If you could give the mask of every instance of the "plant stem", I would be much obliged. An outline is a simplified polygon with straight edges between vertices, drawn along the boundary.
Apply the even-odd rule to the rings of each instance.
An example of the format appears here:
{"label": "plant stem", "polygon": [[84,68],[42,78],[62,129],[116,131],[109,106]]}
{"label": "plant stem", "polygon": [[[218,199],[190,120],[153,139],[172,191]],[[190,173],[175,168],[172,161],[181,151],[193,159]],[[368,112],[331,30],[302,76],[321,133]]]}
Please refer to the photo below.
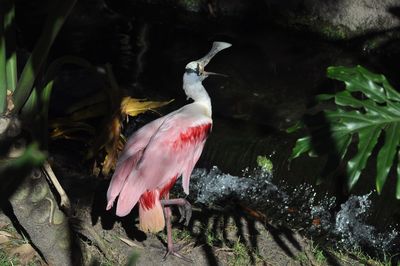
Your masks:
{"label": "plant stem", "polygon": [[48,117],[49,103],[52,89],[53,87],[54,81],[52,78],[46,85],[43,90],[41,94],[41,99],[40,101],[42,106],[40,111],[41,113],[41,131],[39,134],[41,135],[41,139],[42,147],[47,150],[47,144],[48,134],[47,136],[48,130]]}
{"label": "plant stem", "polygon": [[7,12],[4,18],[5,39],[6,55],[6,70],[7,86],[7,90],[10,90],[11,92],[15,91],[16,86],[17,82],[17,66],[16,45],[16,41],[15,18],[15,6],[13,0],[5,0],[6,4],[5,4]]}
{"label": "plant stem", "polygon": [[1,11],[0,12],[0,114],[4,114],[7,110],[7,88],[6,69],[6,60],[5,39],[4,18],[4,10],[3,10]]}

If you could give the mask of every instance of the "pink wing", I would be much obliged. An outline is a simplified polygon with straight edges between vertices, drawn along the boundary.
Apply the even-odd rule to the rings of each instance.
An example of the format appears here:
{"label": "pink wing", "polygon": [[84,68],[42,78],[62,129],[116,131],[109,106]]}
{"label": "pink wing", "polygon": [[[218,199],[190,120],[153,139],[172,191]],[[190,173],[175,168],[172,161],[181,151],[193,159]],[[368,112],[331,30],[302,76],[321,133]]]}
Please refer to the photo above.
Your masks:
{"label": "pink wing", "polygon": [[[119,194],[117,209],[117,215],[122,216],[127,215],[135,205],[141,196],[145,191],[160,188],[169,182],[172,177],[183,175],[183,186],[185,193],[188,193],[189,179],[195,164],[199,158],[212,123],[212,119],[204,115],[197,105],[191,104],[185,106],[179,110],[166,116],[163,122],[149,139],[147,146],[139,152],[130,155],[129,159],[124,159],[124,166],[117,170],[126,175],[129,169],[131,170]],[[134,169],[130,168],[134,165]]]}
{"label": "pink wing", "polygon": [[[193,151],[191,152],[193,155],[191,159],[189,155],[187,158],[187,162],[185,164],[182,174],[183,179],[182,181],[182,185],[183,189],[186,194],[189,194],[189,187],[190,177],[195,165],[199,159],[203,150],[206,139],[203,140],[196,145],[193,145]],[[208,131],[212,130],[211,129],[212,124],[208,124],[210,125],[209,129],[205,129]]]}
{"label": "pink wing", "polygon": [[117,163],[115,172],[114,173],[107,192],[107,200],[108,198],[107,210],[109,210],[113,205],[115,198],[119,195],[126,180],[129,175],[133,170],[140,159],[142,157],[143,151],[148,144],[151,138],[155,133],[164,121],[166,117],[164,116],[149,123],[144,126],[134,133],[129,139],[125,146],[123,151],[120,156]]}

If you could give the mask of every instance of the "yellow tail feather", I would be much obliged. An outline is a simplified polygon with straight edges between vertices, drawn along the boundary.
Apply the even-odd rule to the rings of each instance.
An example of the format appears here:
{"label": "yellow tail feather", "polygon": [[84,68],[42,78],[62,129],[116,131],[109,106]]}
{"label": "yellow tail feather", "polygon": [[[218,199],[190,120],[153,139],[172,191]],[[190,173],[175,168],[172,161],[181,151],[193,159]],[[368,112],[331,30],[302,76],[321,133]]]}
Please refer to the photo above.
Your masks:
{"label": "yellow tail feather", "polygon": [[139,229],[145,232],[150,232],[155,233],[163,230],[165,226],[165,220],[164,216],[163,209],[159,200],[157,199],[151,209],[148,209],[143,206],[141,202],[140,201],[139,208]]}

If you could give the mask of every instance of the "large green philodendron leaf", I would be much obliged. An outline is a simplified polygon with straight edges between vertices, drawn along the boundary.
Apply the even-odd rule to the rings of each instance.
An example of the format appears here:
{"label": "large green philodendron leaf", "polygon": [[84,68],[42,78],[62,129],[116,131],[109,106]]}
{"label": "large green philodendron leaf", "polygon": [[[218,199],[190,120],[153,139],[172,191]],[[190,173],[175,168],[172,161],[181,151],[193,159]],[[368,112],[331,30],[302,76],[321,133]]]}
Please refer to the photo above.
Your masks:
{"label": "large green philodendron leaf", "polygon": [[[347,163],[348,185],[350,189],[356,184],[372,153],[376,146],[378,150],[377,160],[376,187],[379,194],[394,163],[396,154],[400,158],[399,150],[400,138],[400,94],[390,85],[385,76],[373,73],[360,66],[355,67],[329,67],[327,73],[328,77],[345,82],[345,90],[332,95],[318,95],[318,100],[325,100],[334,99],[337,108],[333,110],[325,110],[324,115],[329,125],[329,136],[335,145],[337,154],[343,159],[347,152],[349,144],[353,141],[358,141],[357,152]],[[314,138],[306,137],[298,139],[292,151],[291,159],[299,156],[304,153],[312,153],[316,144],[324,139],[315,139],[319,135],[314,133]],[[400,166],[397,164],[397,182],[396,197],[400,200]],[[377,144],[382,134],[383,146]]]}

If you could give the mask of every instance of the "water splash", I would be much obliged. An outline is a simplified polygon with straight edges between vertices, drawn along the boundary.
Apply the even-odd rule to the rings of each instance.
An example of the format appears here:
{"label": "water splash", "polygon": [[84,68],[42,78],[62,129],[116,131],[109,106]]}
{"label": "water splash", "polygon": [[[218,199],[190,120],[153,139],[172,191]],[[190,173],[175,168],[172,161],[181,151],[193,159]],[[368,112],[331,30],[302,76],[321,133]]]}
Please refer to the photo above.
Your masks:
{"label": "water splash", "polygon": [[370,193],[362,196],[351,196],[345,203],[341,204],[339,211],[335,211],[336,205],[336,199],[327,195],[319,196],[311,185],[304,184],[292,189],[284,183],[277,185],[272,183],[272,173],[259,168],[252,171],[245,169],[240,177],[222,173],[216,166],[209,170],[197,169],[192,173],[190,188],[191,192],[189,196],[191,201],[208,205],[222,205],[231,199],[262,211],[277,224],[284,224],[294,229],[300,229],[311,237],[322,237],[337,248],[351,250],[360,248],[369,250],[373,249],[377,255],[382,255],[396,251],[399,245],[400,239],[398,231],[392,228],[384,232],[380,232],[367,222],[368,214],[371,210]]}
{"label": "water splash", "polygon": [[244,176],[248,178],[234,176],[222,173],[217,167],[213,167],[210,171],[203,169],[196,169],[192,175],[191,180],[191,193],[195,194],[194,198],[195,202],[206,204],[217,203],[225,200],[228,198],[236,198],[248,202],[262,202],[266,199],[277,197],[282,198],[288,197],[278,189],[275,185],[271,183],[272,175],[267,172],[259,171],[257,175],[247,175],[247,169],[243,171]]}
{"label": "water splash", "polygon": [[366,224],[365,222],[368,216],[369,211],[371,207],[371,201],[369,198],[372,193],[361,196],[351,196],[346,202],[341,205],[340,211],[336,214],[334,228],[334,233],[340,237],[340,243],[348,249],[354,247],[358,248],[366,247],[375,249],[379,249],[383,251],[392,249],[395,241],[399,234],[396,230],[392,229],[385,233],[378,233],[374,226]]}

